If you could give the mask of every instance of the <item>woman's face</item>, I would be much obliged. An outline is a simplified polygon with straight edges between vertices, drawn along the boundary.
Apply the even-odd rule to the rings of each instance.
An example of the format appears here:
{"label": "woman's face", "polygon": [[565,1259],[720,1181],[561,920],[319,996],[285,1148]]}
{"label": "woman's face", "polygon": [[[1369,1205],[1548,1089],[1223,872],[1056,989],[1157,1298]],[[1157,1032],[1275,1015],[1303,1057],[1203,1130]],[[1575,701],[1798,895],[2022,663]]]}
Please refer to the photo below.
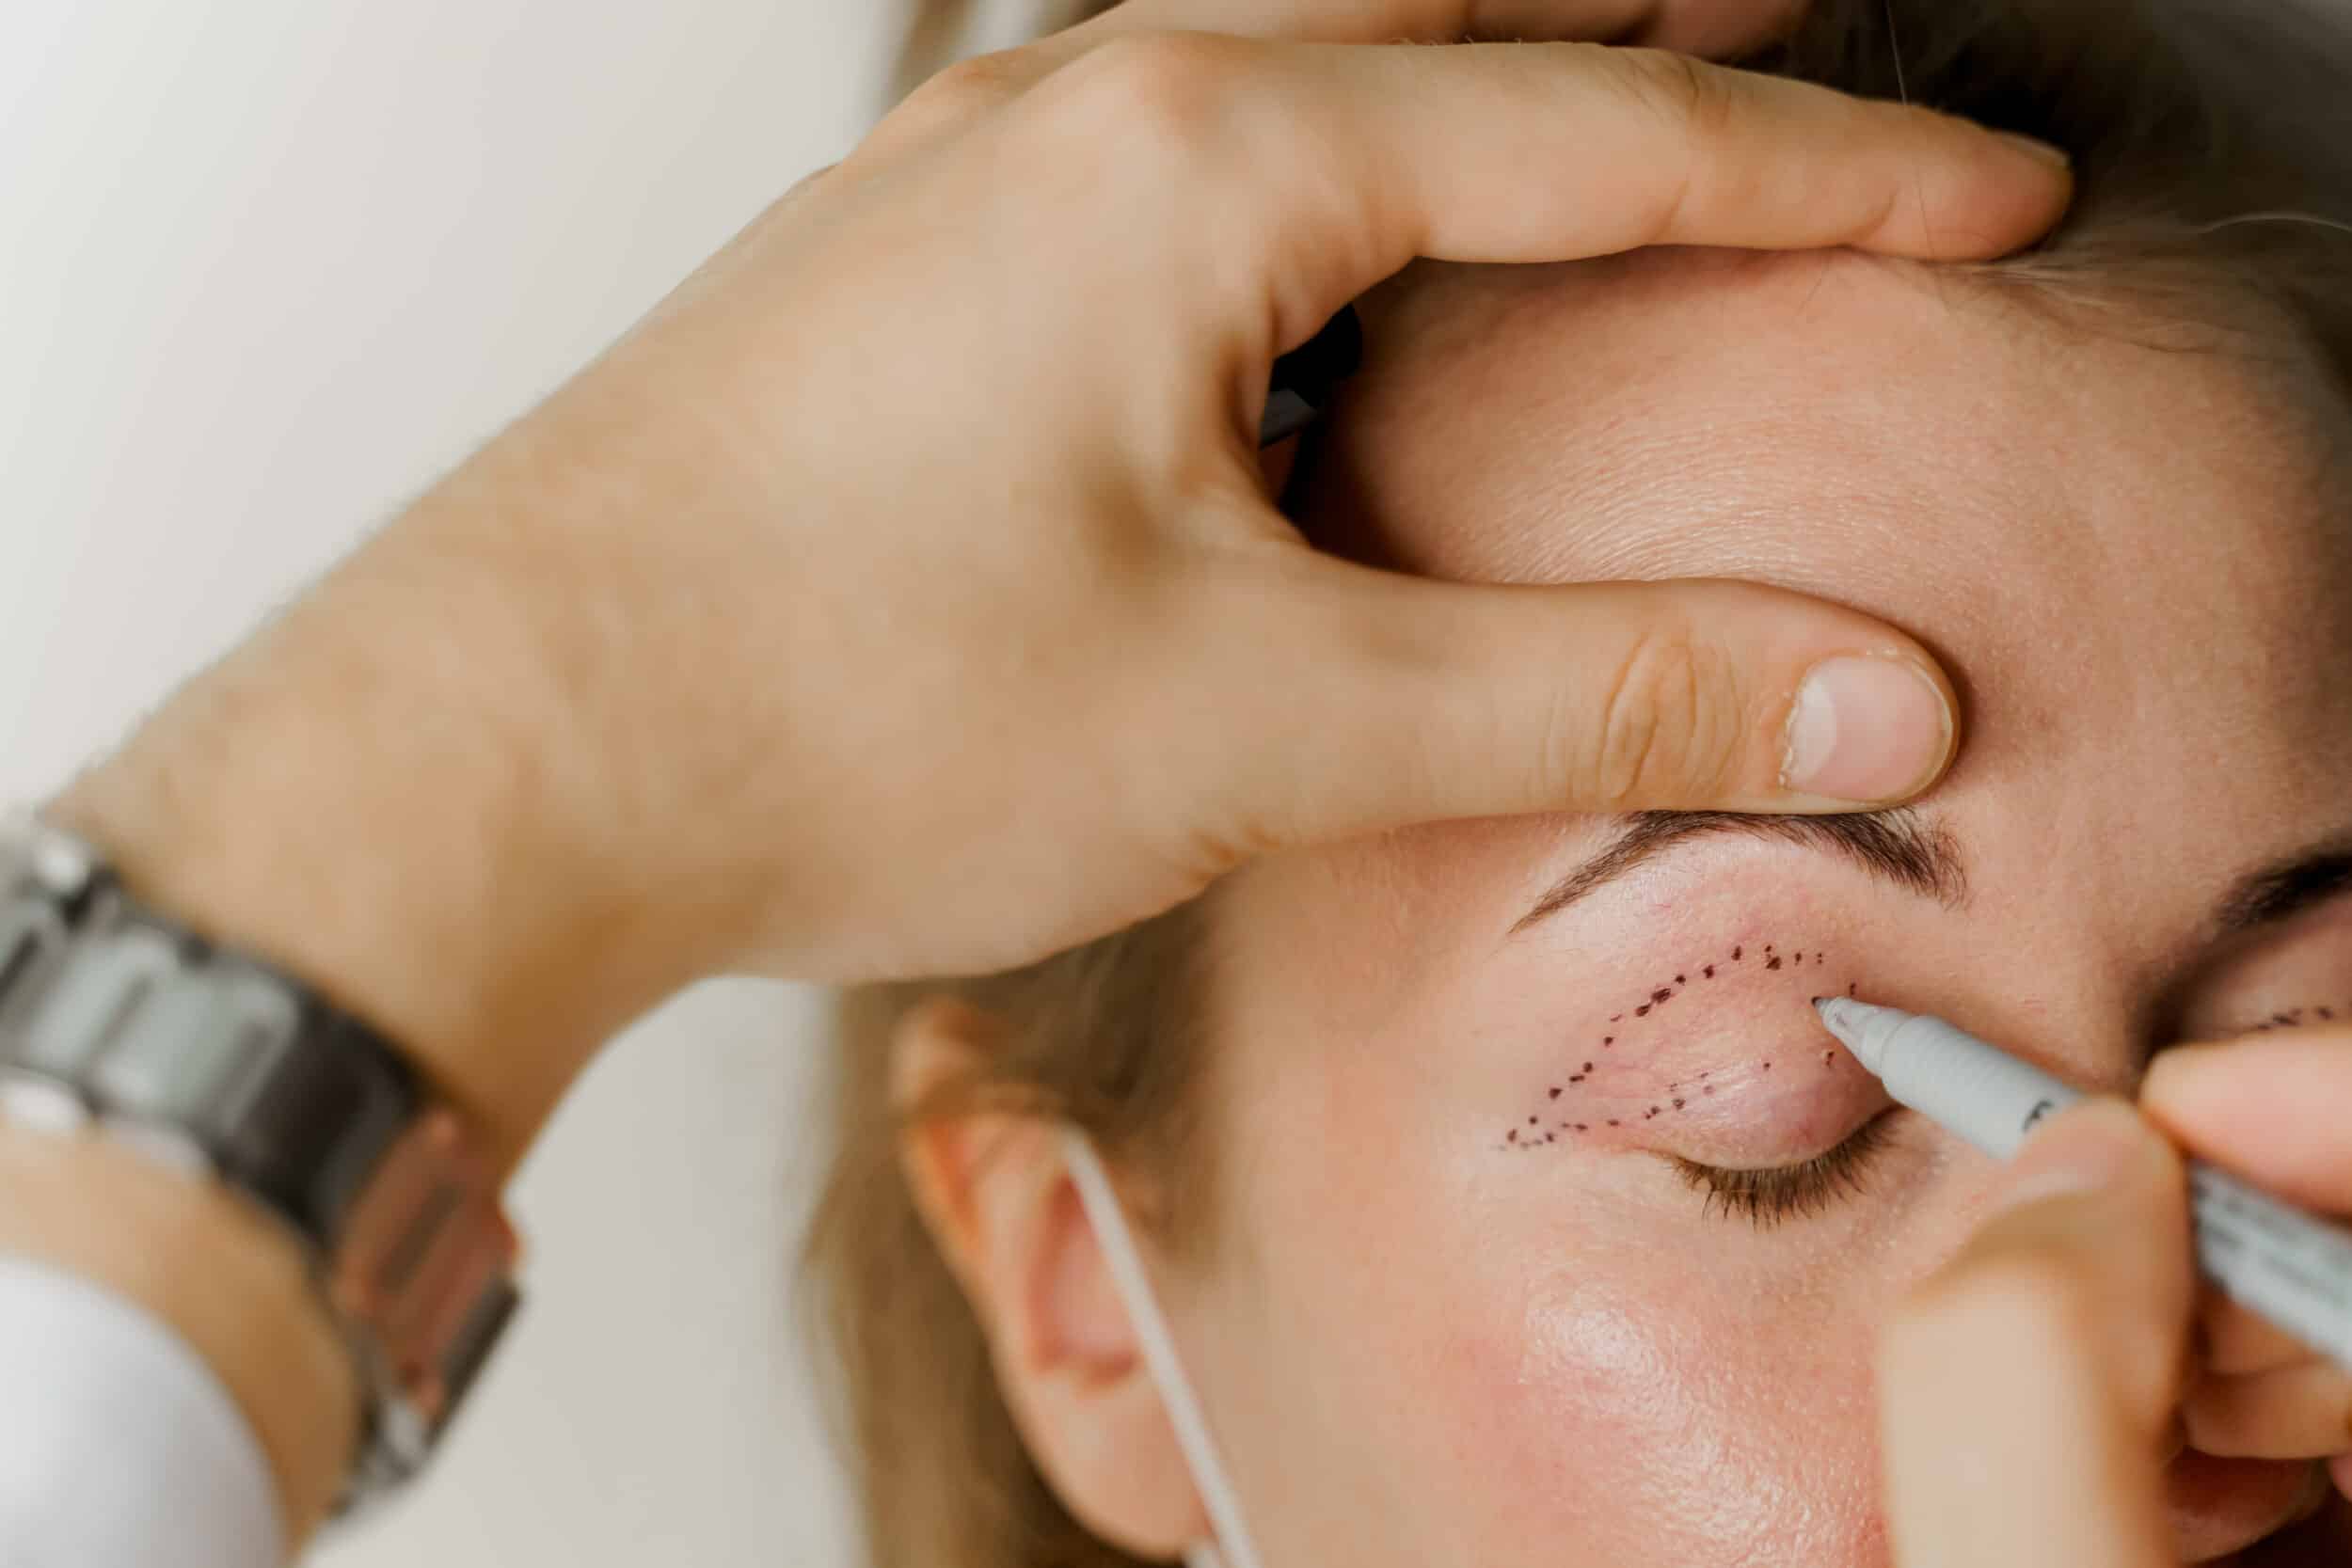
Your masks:
{"label": "woman's face", "polygon": [[[2273,1019],[2352,1011],[2352,560],[2288,401],[2218,356],[2074,333],[1947,277],[1853,258],[1658,254],[1597,266],[1439,272],[1395,292],[1306,499],[1309,531],[1359,558],[1447,578],[1532,582],[1720,576],[1792,586],[1871,610],[1919,635],[1959,674],[1967,741],[1949,781],[1910,812],[1770,830],[1709,819],[1563,817],[1438,826],[1265,863],[1228,883],[1216,905],[1223,1252],[1174,1289],[1175,1319],[1271,1565],[1880,1563],[1886,1550],[1876,1511],[1870,1363],[1874,1324],[1978,1220],[1990,1163],[1889,1101],[1820,1030],[1807,999],[1835,991],[1946,1015],[2089,1086],[2128,1092],[2154,1049]],[[2172,1468],[2184,1556],[2200,1560],[2244,1545],[2312,1500],[2311,1467],[2224,1463],[2186,1452]]]}

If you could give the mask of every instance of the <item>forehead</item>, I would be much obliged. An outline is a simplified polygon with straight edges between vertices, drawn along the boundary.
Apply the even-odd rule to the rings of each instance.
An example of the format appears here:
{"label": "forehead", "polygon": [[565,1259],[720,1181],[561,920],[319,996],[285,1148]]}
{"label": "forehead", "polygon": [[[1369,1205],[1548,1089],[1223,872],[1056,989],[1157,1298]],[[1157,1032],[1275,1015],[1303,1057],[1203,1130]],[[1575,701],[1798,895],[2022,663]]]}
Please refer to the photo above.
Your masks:
{"label": "forehead", "polygon": [[1514,582],[1725,575],[1829,593],[1955,631],[2092,595],[2167,610],[2194,607],[2145,594],[2180,588],[2220,562],[2230,573],[2186,598],[2212,606],[2340,562],[2316,501],[2315,475],[2284,395],[2223,352],[2188,352],[2115,318],[2105,332],[2061,320],[1947,272],[1847,253],[1770,257],[1714,251],[1657,251],[1566,267],[1427,267],[1374,305],[1375,356],[1334,425],[1307,494],[1309,531],[1345,552],[1441,577]]}
{"label": "forehead", "polygon": [[2329,515],[2291,396],[2223,352],[2188,352],[2121,323],[2094,331],[1947,273],[1844,253],[1788,257],[1680,250],[1562,267],[1427,269],[1390,291],[1372,309],[1373,362],[1349,395],[1304,493],[1303,525],[1320,543],[1361,559],[1449,578],[1519,582],[1729,577],[1803,589],[1885,616],[1932,645],[1964,678],[1974,746],[1992,721],[2023,734],[2080,722],[2090,677],[2110,709],[2133,712],[2233,673],[2259,676],[2265,699],[2295,706],[2299,683],[2339,684],[2344,671],[2348,518]]}

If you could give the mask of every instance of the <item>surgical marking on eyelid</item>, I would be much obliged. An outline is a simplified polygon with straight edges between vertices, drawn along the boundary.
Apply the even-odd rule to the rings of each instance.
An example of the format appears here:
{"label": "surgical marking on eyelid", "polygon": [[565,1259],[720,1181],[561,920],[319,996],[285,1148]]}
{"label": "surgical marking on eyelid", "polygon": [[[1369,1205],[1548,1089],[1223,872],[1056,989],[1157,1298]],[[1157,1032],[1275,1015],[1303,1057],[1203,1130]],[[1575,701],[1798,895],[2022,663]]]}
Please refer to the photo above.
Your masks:
{"label": "surgical marking on eyelid", "polygon": [[2267,1018],[2224,1032],[2229,1034],[2268,1032],[2275,1029],[2303,1027],[2307,1011],[2321,1022],[2333,1022],[2336,1019],[2338,1006],[2352,1012],[2352,1000],[2331,1006],[2314,1005],[2274,1012]]}
{"label": "surgical marking on eyelid", "polygon": [[[1715,1098],[1717,1085],[1707,1082],[1717,1070],[1709,1069],[1690,1079],[1665,1084],[1661,1102],[1648,1104],[1639,1119],[1645,1122],[1665,1115],[1692,1110],[1691,1100]],[[1599,1094],[1605,1101],[1612,1092],[1608,1086],[1636,1069],[1630,1064],[1600,1075],[1598,1062],[1585,1059],[1565,1076],[1565,1088],[1556,1085],[1548,1088],[1547,1100],[1559,1101],[1568,1094]],[[1677,987],[1689,984],[1687,969],[1675,974],[1676,985],[1658,987],[1645,993],[1651,999],[1635,1006],[1632,1016],[1643,1020],[1678,993]],[[1764,952],[1771,958],[1764,970],[1781,971],[1792,958],[1801,968],[1803,954],[1779,955],[1776,943],[1765,943]],[[1744,1072],[1742,1082],[1758,1082],[1772,1070],[1773,1061],[1765,1060]],[[1557,1125],[1556,1132],[1589,1132],[1593,1123],[1564,1120]],[[1834,1072],[1839,1065],[1841,1053],[1833,1047],[1823,1053],[1824,1072]],[[1624,1127],[1624,1117],[1605,1117],[1607,1127]],[[1714,964],[1697,965],[1703,976],[1712,978]],[[1817,967],[1826,961],[1826,952],[1816,949],[1813,956]],[[1603,1048],[1614,1048],[1615,1034],[1602,1037]],[[1734,962],[1743,956],[1744,943],[1730,950]],[[1505,1143],[1533,1148],[1537,1139],[1524,1143],[1508,1136]],[[1858,995],[1859,981],[1849,982],[1848,995]],[[1542,1144],[1557,1142],[1552,1134],[1538,1134]],[[1597,1075],[1604,1080],[1588,1089],[1584,1085]],[[1611,1015],[1612,1023],[1624,1020],[1625,1013]]]}

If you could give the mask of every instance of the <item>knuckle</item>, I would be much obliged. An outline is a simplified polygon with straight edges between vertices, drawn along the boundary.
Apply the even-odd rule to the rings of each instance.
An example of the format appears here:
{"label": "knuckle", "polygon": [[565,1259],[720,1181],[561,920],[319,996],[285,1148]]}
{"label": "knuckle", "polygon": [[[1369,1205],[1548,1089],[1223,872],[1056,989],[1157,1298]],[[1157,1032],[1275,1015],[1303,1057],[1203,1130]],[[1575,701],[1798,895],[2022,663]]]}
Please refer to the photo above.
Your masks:
{"label": "knuckle", "polygon": [[1191,34],[1125,36],[1106,42],[1058,71],[1048,86],[1059,126],[1127,153],[1142,150],[1181,153],[1196,149],[1230,109],[1244,48],[1240,40]]}
{"label": "knuckle", "polygon": [[1582,776],[1592,810],[1610,811],[1677,802],[1719,793],[1729,783],[1740,732],[1736,677],[1727,655],[1685,626],[1650,628],[1635,641],[1604,685],[1599,719]]}
{"label": "knuckle", "polygon": [[1730,107],[1726,74],[1690,55],[1660,49],[1629,49],[1611,52],[1622,73],[1622,84],[1639,104],[1666,120],[1674,129],[1701,133],[1720,130]]}
{"label": "knuckle", "polygon": [[1016,51],[1001,51],[969,57],[951,64],[921,84],[902,103],[893,117],[915,119],[930,124],[968,119],[999,106],[1016,97],[1027,73]]}

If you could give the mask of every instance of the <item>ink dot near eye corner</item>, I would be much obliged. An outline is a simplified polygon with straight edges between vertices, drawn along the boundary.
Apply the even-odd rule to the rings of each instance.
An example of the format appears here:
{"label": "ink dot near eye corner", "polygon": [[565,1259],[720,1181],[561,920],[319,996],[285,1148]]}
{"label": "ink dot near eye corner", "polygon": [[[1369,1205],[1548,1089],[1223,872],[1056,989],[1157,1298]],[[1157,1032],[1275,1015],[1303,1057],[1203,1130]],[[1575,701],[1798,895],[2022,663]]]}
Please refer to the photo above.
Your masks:
{"label": "ink dot near eye corner", "polygon": [[1739,961],[1741,958],[1743,950],[1741,946],[1736,946],[1732,951],[1731,957],[1734,961]]}
{"label": "ink dot near eye corner", "polygon": [[1762,1070],[1769,1071],[1772,1069],[1772,1063],[1769,1061],[1762,1062]]}
{"label": "ink dot near eye corner", "polygon": [[1581,1072],[1588,1074],[1594,1070],[1595,1065],[1592,1061],[1585,1061],[1581,1067]]}
{"label": "ink dot near eye corner", "polygon": [[1613,1036],[1604,1037],[1602,1043],[1604,1047],[1610,1047],[1613,1046]]}
{"label": "ink dot near eye corner", "polygon": [[1686,974],[1677,974],[1675,978],[1675,983],[1678,986],[1688,983]]}
{"label": "ink dot near eye corner", "polygon": [[1549,1098],[1555,1101],[1560,1098],[1563,1092],[1562,1088],[1558,1086],[1551,1086],[1549,1091]]}
{"label": "ink dot near eye corner", "polygon": [[1703,970],[1703,977],[1710,979],[1715,976],[1715,967],[1711,964],[1707,966]]}

